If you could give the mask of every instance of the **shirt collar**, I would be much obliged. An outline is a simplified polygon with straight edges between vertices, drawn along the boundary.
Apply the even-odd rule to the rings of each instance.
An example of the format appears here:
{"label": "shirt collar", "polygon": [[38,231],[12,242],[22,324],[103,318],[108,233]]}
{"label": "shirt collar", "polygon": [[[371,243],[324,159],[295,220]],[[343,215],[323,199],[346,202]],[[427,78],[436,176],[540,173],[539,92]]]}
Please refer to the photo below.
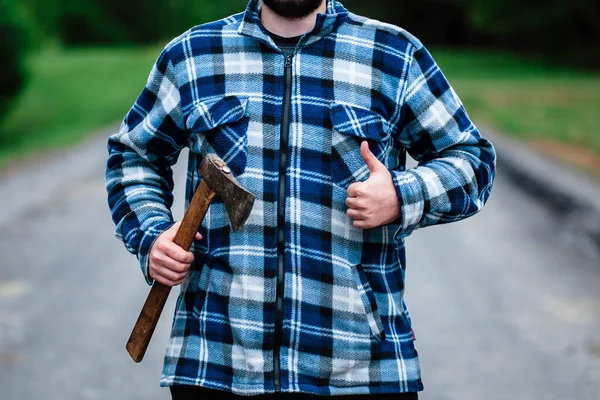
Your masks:
{"label": "shirt collar", "polygon": [[[315,26],[312,30],[303,36],[298,45],[303,46],[309,45],[323,38],[339,27],[346,19],[348,12],[343,5],[335,0],[327,0],[327,10],[325,14],[318,13]],[[262,5],[262,0],[250,0],[250,1],[244,13],[243,19],[238,29],[239,34],[261,40],[273,48],[277,49],[276,45],[264,27],[260,19],[260,9]]]}

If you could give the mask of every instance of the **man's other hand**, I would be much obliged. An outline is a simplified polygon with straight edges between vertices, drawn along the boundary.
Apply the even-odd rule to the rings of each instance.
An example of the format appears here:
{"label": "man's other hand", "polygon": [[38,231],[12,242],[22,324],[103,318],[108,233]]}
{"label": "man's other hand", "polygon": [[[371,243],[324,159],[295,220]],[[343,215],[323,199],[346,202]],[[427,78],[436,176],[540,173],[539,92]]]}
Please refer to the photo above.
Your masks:
{"label": "man's other hand", "polygon": [[348,208],[347,215],[354,220],[353,224],[356,228],[365,229],[369,229],[387,224],[399,217],[400,213],[397,195],[393,181],[390,173],[383,163],[381,163],[369,149],[368,142],[362,141],[360,150],[362,157],[369,169],[370,173],[369,177],[366,181],[354,183],[348,187],[347,191],[348,197],[346,201]]}
{"label": "man's other hand", "polygon": [[[178,222],[159,236],[152,246],[149,257],[149,269],[150,277],[162,284],[172,287],[181,284],[194,259],[193,253],[184,250],[173,242],[181,222]],[[196,233],[195,240],[202,240],[201,233]]]}

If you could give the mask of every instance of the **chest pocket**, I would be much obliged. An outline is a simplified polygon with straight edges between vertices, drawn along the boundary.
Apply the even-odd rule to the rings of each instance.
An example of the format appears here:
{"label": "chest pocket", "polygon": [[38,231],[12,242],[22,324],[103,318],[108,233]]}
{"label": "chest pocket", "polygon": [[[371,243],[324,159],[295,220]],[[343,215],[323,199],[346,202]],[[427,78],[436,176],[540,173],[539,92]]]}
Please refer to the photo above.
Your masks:
{"label": "chest pocket", "polygon": [[216,153],[229,167],[236,176],[242,174],[246,166],[247,160],[247,132],[249,121],[246,111],[248,100],[234,96],[227,96],[215,101],[197,103],[186,120],[186,128],[190,132],[189,145],[192,152],[203,157],[211,153]]}
{"label": "chest pocket", "polygon": [[332,140],[332,149],[331,172],[333,183],[344,188],[348,188],[352,183],[366,180],[369,175],[369,170],[360,153],[361,142],[366,140],[372,153],[385,165],[385,158],[389,150],[390,142],[390,127],[388,122],[379,114],[370,110],[342,104],[331,104],[330,109],[330,117],[333,125]]}

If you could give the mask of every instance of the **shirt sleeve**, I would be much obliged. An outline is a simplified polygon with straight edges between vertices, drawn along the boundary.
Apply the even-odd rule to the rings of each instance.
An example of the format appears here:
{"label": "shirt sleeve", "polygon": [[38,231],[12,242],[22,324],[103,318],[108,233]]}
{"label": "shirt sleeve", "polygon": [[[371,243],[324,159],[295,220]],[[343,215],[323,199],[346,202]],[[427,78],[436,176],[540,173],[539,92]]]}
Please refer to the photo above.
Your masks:
{"label": "shirt sleeve", "polygon": [[108,158],[106,170],[106,187],[108,194],[108,201],[113,220],[116,225],[115,235],[123,241],[127,250],[137,256],[147,282],[152,284],[148,269],[148,257],[151,248],[158,236],[173,225],[173,218],[170,210],[173,202],[173,175],[171,166],[176,163],[181,150],[187,143],[187,135],[182,120],[180,95],[172,65],[169,59],[167,50],[164,50],[156,61],[145,86],[135,103],[124,119],[119,132],[111,136],[108,141]]}
{"label": "shirt sleeve", "polygon": [[421,46],[415,50],[408,68],[400,100],[401,110],[396,139],[419,164],[414,168],[404,171],[391,171],[400,206],[400,227],[396,236],[405,237],[418,228],[457,221],[468,217],[480,211],[489,197],[495,175],[496,155],[492,144],[482,137],[468,116],[460,100],[425,47]]}

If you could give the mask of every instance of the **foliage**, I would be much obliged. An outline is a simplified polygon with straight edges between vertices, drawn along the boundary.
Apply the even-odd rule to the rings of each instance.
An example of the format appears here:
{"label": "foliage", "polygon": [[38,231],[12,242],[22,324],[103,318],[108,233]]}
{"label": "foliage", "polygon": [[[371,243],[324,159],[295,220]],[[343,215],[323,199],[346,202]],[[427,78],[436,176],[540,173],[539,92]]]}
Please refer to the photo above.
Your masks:
{"label": "foliage", "polygon": [[367,2],[359,0],[341,0],[350,8],[356,12],[401,26],[417,36],[427,45],[476,46],[500,47],[515,52],[539,56],[555,64],[600,68],[600,3],[596,0],[424,0],[417,2],[390,2],[386,0],[371,0]]}
{"label": "foliage", "polygon": [[[392,2],[387,0],[340,0],[353,12],[402,26],[422,40],[429,47],[437,45],[466,46],[483,45],[499,47],[512,51],[518,51],[567,65],[600,68],[600,2],[593,0],[439,0],[404,1]],[[82,2],[67,0],[0,0],[0,55],[3,65],[0,77],[0,115],[6,112],[9,102],[23,85],[25,75],[22,61],[26,43],[33,42],[39,48],[62,46],[114,45],[127,46],[132,44],[163,43],[195,25],[220,18],[243,10],[248,0],[191,1],[184,0],[87,0]]]}
{"label": "foliage", "polygon": [[0,120],[7,111],[10,102],[18,93],[24,83],[25,77],[25,71],[23,63],[26,42],[21,21],[15,7],[7,0],[0,0],[0,58],[2,61],[2,73],[0,73]]}
{"label": "foliage", "polygon": [[[453,0],[390,1],[386,0],[341,0],[351,11],[401,26],[416,35],[427,45],[473,46],[478,45],[502,46],[507,49],[543,55],[548,59],[567,64],[600,67],[600,3],[596,0]],[[152,43],[168,40],[195,25],[214,20],[243,10],[248,0],[191,1],[186,0],[88,0],[81,2],[66,0],[1,0],[11,2],[26,10],[33,33],[45,43],[59,42],[67,45],[110,44],[122,45]]]}
{"label": "foliage", "polygon": [[471,23],[478,29],[495,38],[495,42],[504,45],[504,47],[523,52],[543,54],[547,59],[565,64],[575,64],[592,67],[600,67],[600,2],[593,0],[530,0],[525,2],[521,0],[504,0],[500,1],[478,0],[468,0],[470,4],[469,13]]}
{"label": "foliage", "polygon": [[192,2],[188,0],[88,0],[84,2],[74,2],[70,0],[19,0],[30,16],[34,25],[42,32],[42,42],[53,42],[57,40],[65,45],[106,45],[115,44],[120,45],[153,43],[170,39],[197,24],[221,18],[233,13],[243,10],[247,0],[224,0],[217,2]]}
{"label": "foliage", "polygon": [[197,2],[193,3],[188,0],[172,0],[168,2],[170,6],[169,12],[173,20],[169,27],[165,28],[165,33],[169,38],[179,34],[193,26],[203,23],[220,19],[230,15],[244,11],[249,0],[226,0]]}
{"label": "foliage", "polygon": [[0,165],[9,159],[34,151],[48,151],[54,148],[69,146],[77,143],[97,130],[122,119],[142,89],[160,48],[152,48],[88,49],[55,49],[32,53],[26,60],[31,72],[28,84],[15,106],[2,125],[0,132]]}
{"label": "foliage", "polygon": [[367,2],[363,0],[342,0],[344,5],[353,12],[400,26],[416,36],[427,45],[446,45],[455,46],[467,43],[476,43],[481,39],[474,34],[468,23],[466,4],[464,0],[435,0],[403,1],[371,0]]}

